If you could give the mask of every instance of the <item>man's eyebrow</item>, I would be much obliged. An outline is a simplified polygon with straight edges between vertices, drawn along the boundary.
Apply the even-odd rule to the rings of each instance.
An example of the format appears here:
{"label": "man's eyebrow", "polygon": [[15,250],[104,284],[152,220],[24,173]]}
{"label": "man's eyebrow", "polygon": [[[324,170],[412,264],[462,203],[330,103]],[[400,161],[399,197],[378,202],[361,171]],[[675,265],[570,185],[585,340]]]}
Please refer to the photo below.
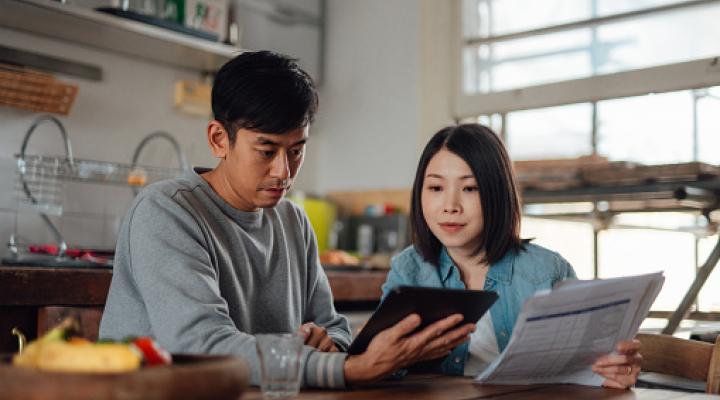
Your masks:
{"label": "man's eyebrow", "polygon": [[275,145],[275,146],[279,145],[279,143],[268,138],[264,137],[257,137],[256,141],[258,144],[265,145]]}
{"label": "man's eyebrow", "polygon": [[[282,145],[278,142],[265,137],[258,137],[255,142],[261,145],[266,145],[278,146]],[[307,142],[307,138],[304,138],[290,145],[290,147],[294,147],[295,146],[304,144]]]}

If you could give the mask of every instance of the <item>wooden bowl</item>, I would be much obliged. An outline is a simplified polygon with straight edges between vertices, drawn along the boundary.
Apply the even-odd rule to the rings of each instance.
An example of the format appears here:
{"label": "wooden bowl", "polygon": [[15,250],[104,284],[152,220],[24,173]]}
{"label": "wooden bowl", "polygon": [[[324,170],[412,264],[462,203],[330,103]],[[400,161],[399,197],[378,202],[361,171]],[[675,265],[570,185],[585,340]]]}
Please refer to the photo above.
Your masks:
{"label": "wooden bowl", "polygon": [[128,373],[108,374],[46,372],[15,367],[10,364],[10,357],[6,356],[0,360],[0,398],[10,400],[36,400],[134,399],[153,400],[170,399],[201,399],[238,400],[247,386],[249,374],[247,365],[239,358],[227,356],[189,355],[173,355],[173,365],[144,368]]}

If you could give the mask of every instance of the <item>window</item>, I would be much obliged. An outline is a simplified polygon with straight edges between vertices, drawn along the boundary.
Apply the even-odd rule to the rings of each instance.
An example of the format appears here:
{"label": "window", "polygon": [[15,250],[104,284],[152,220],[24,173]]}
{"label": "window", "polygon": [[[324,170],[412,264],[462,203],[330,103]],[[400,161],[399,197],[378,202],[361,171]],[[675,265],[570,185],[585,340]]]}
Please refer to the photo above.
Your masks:
{"label": "window", "polygon": [[663,287],[652,309],[658,310],[673,310],[678,306],[684,294],[694,279],[694,273],[692,265],[694,250],[694,236],[688,233],[639,229],[608,229],[599,233],[598,254],[599,262],[598,269],[600,278],[633,275],[663,270],[666,279]]}
{"label": "window", "polygon": [[[593,255],[593,232],[590,224],[564,221],[553,221],[537,218],[523,217],[521,238],[532,239],[532,243],[551,249],[561,254],[572,266],[580,279],[590,279],[594,278]],[[572,240],[568,240],[571,236]]]}
{"label": "window", "polygon": [[693,161],[693,97],[689,91],[676,92],[603,101],[598,103],[598,153],[616,161],[631,161],[647,164],[663,164]]}
{"label": "window", "polygon": [[584,51],[590,47],[590,36],[585,30],[544,35],[540,37],[525,38],[491,45],[481,45],[466,48],[465,60],[467,73],[465,80],[466,92],[470,93],[499,91],[557,81],[584,77],[590,75],[592,68],[588,52]]}
{"label": "window", "polygon": [[720,53],[720,40],[705,40],[720,36],[720,4],[702,4],[686,1],[554,0],[541,1],[525,0],[465,0],[464,10],[475,17],[465,17],[465,44],[463,52],[464,73],[463,86],[466,93],[487,93],[529,86],[716,56]]}
{"label": "window", "polygon": [[[595,17],[604,17],[612,15],[656,7],[689,2],[674,0],[546,0],[541,1],[525,0],[472,0],[464,2],[465,15],[465,38],[494,36],[576,22]],[[523,10],[523,15],[518,15],[517,10]]]}
{"label": "window", "polygon": [[[720,165],[720,40],[708,40],[720,36],[720,1],[624,0],[462,0],[463,39],[460,55],[462,73],[454,108],[457,120],[469,119],[485,123],[502,133],[513,160],[567,158],[598,153],[612,161],[659,164],[699,161]],[[522,236],[535,238],[534,242],[560,252],[575,268],[581,278],[621,276],[665,269],[666,282],[653,310],[675,310],[696,275],[695,265],[703,263],[718,240],[716,230],[697,212],[629,213],[617,215],[600,228],[598,221],[539,219],[543,213],[580,215],[575,204],[525,205]],[[720,293],[712,288],[720,285],[720,272],[715,270],[697,299],[698,311],[720,311]]]}
{"label": "window", "polygon": [[[536,110],[519,111],[508,114],[506,131],[507,135],[507,144],[509,151],[515,160],[529,159],[576,157],[592,153],[592,142],[591,138],[592,124],[592,108],[590,104],[575,104],[573,105],[554,107]],[[557,146],[548,146],[548,143],[557,143]]]}
{"label": "window", "polygon": [[[720,266],[716,266],[712,274],[711,274],[701,290],[698,297],[698,310],[708,312],[712,311],[716,312],[720,311],[720,298],[717,293],[720,286]],[[698,245],[698,253],[700,264],[704,263],[713,248],[719,239],[718,234],[700,239]]]}
{"label": "window", "polygon": [[698,160],[713,164],[720,164],[720,87],[715,87],[707,90],[695,91],[697,97],[698,95],[698,145]]}

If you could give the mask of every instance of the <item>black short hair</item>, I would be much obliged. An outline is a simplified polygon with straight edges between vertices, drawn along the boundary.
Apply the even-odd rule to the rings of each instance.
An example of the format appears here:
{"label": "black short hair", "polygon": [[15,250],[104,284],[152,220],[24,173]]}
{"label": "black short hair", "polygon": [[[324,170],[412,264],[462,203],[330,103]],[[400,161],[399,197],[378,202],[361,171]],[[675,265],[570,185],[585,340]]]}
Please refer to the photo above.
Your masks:
{"label": "black short hair", "polygon": [[242,53],[223,65],[216,75],[212,90],[212,108],[214,119],[220,122],[228,132],[232,144],[235,140],[237,129],[246,129],[257,132],[281,134],[306,126],[312,122],[318,107],[318,94],[311,77],[297,65],[296,60],[287,56],[267,51]]}
{"label": "black short hair", "polygon": [[492,264],[498,261],[510,250],[519,250],[523,248],[523,242],[520,238],[520,202],[511,161],[500,138],[490,128],[477,124],[465,124],[443,128],[437,132],[428,142],[421,155],[412,191],[411,212],[411,224],[413,244],[424,260],[437,266],[442,245],[429,228],[423,214],[421,198],[427,166],[434,155],[444,148],[462,158],[469,166],[477,182],[484,222],[484,226],[477,244],[477,251],[485,250],[485,262]]}

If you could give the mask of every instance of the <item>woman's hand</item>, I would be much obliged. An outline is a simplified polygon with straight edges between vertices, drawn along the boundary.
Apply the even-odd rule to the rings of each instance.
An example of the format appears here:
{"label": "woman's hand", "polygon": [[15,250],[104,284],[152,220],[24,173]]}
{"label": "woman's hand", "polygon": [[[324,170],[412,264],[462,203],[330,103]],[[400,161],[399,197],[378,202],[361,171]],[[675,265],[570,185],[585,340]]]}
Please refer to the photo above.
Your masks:
{"label": "woman's hand", "polygon": [[625,389],[635,384],[641,369],[642,357],[639,352],[641,343],[637,340],[619,342],[617,346],[617,354],[612,354],[606,355],[598,359],[593,366],[593,371],[605,378],[603,386],[612,388]]}
{"label": "woman's hand", "polygon": [[318,326],[312,322],[301,325],[298,332],[305,337],[304,343],[309,346],[316,348],[323,352],[338,352],[339,350],[328,334],[325,328]]}
{"label": "woman's hand", "polygon": [[392,327],[381,332],[373,338],[365,352],[360,355],[348,357],[345,364],[345,379],[348,384],[353,385],[372,382],[405,367],[421,361],[436,359],[448,355],[453,348],[468,340],[469,334],[475,330],[475,324],[468,324],[452,329],[462,321],[462,315],[456,314],[434,323],[417,333],[411,334],[421,323],[420,317],[416,314],[412,314]]}

